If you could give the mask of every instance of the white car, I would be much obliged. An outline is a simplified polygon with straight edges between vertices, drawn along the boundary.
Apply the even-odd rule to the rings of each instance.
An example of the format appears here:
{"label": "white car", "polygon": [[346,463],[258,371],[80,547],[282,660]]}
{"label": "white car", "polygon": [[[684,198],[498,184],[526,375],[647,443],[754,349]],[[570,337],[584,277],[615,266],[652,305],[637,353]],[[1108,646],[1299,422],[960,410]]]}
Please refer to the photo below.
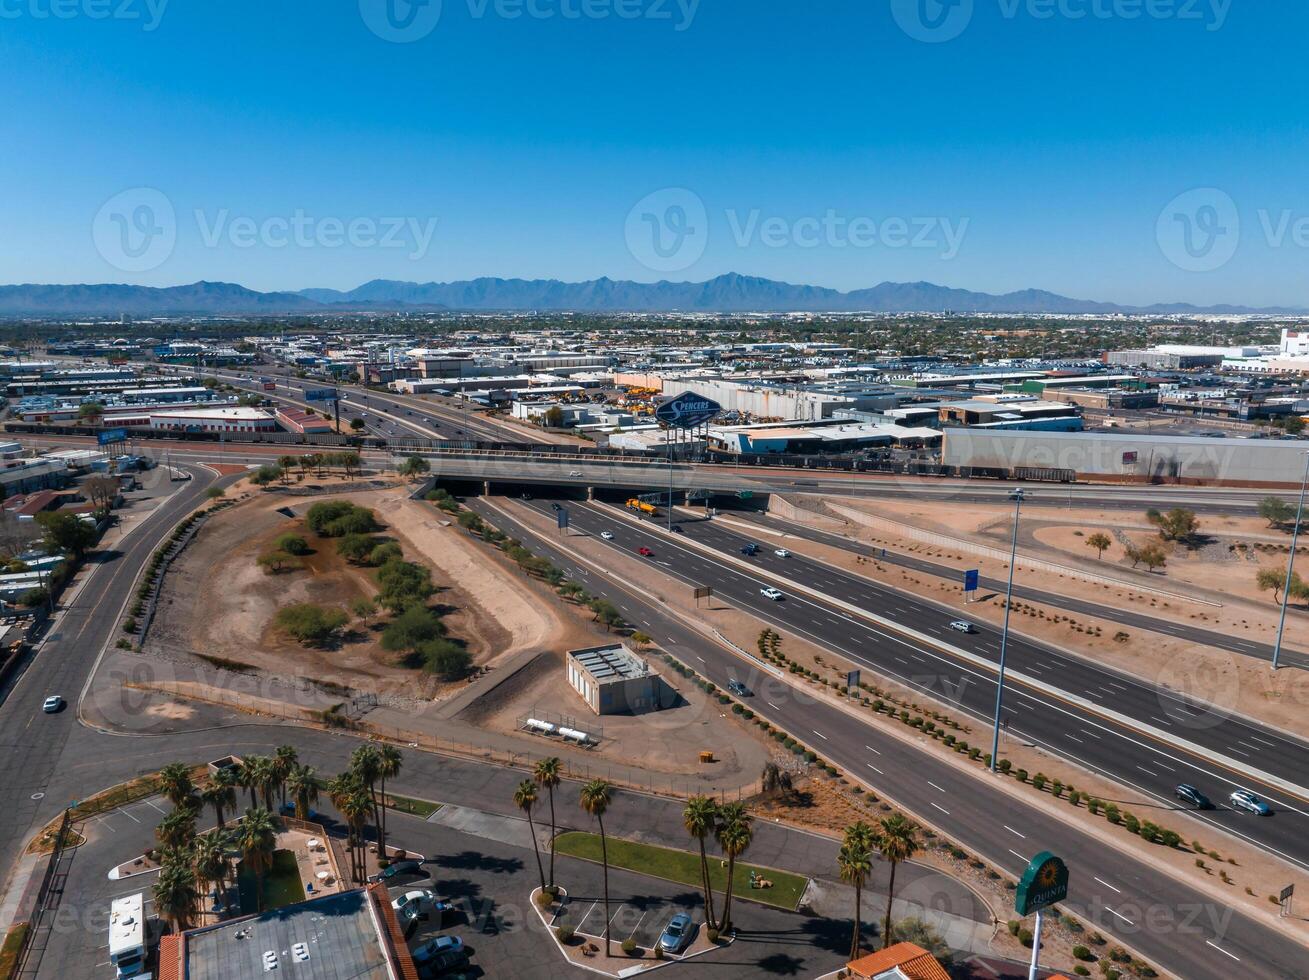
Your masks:
{"label": "white car", "polygon": [[449,909],[448,903],[439,900],[431,889],[418,889],[408,891],[392,901],[392,907],[402,918],[407,920],[421,917],[430,912],[443,913]]}
{"label": "white car", "polygon": [[581,478],[584,474],[578,470],[572,470],[569,474],[569,478]]}
{"label": "white car", "polygon": [[43,713],[57,713],[63,708],[65,703],[62,697],[57,695],[48,697],[43,701]]}
{"label": "white car", "polygon": [[951,629],[963,633],[970,634],[975,632],[975,626],[969,622],[961,620],[951,621],[949,625]]}
{"label": "white car", "polygon": [[790,557],[790,552],[786,549],[776,549],[774,553],[777,557],[782,558],[786,558]]}
{"label": "white car", "polygon": [[760,594],[766,598],[775,601],[779,601],[784,599],[784,594],[778,589],[772,587],[760,588]]}
{"label": "white car", "polygon": [[614,540],[614,534],[610,531],[606,530],[602,531],[600,536],[605,540]]}

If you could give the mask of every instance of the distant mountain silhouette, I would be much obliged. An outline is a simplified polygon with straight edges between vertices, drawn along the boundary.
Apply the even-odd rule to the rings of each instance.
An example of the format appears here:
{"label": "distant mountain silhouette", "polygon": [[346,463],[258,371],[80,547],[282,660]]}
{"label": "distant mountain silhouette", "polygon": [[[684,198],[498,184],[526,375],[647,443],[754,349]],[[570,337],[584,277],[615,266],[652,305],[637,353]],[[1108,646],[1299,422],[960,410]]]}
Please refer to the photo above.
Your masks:
{"label": "distant mountain silhouette", "polygon": [[260,314],[433,309],[460,311],[706,312],[911,312],[1100,314],[1137,313],[1299,314],[1306,310],[1279,308],[1261,309],[1239,306],[1197,307],[1186,303],[1139,307],[1076,299],[1041,290],[1030,289],[999,295],[941,286],[926,282],[881,284],[848,292],[731,273],[703,282],[641,282],[603,278],[581,282],[487,278],[445,283],[421,283],[375,280],[348,291],[325,289],[262,293],[235,284],[206,282],[163,288],[122,285],[0,285],[0,315],[113,315]]}

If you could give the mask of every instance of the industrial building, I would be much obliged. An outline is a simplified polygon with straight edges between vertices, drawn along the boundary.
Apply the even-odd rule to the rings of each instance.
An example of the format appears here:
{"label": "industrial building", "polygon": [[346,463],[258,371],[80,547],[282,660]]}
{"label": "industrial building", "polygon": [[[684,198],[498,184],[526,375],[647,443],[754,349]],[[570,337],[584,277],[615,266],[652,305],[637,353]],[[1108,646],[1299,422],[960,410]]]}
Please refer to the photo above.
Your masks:
{"label": "industrial building", "polygon": [[333,431],[333,426],[329,421],[314,413],[287,406],[277,408],[276,419],[281,426],[289,431],[299,434],[306,434],[329,433]]}
{"label": "industrial building", "polygon": [[1049,431],[1078,431],[1085,427],[1083,419],[1076,409],[1062,403],[1021,395],[994,395],[969,400],[941,403],[937,408],[940,425],[955,426],[1011,428],[1037,428]]}
{"label": "industrial building", "polygon": [[828,423],[805,423],[789,422],[736,426],[710,426],[707,431],[708,445],[711,450],[737,455],[766,454],[783,455],[787,454],[806,455],[835,454],[892,446],[915,447],[934,445],[940,442],[942,434],[936,429],[872,423],[832,421]]}
{"label": "industrial building", "polygon": [[622,643],[568,651],[566,661],[569,684],[597,715],[627,713],[634,714],[671,707],[676,703],[677,694],[647,663]]}
{"label": "industrial building", "polygon": [[149,417],[149,425],[151,429],[203,432],[277,432],[277,424],[274,418],[266,412],[255,408],[239,407],[184,409],[152,412]]}
{"label": "industrial building", "polygon": [[[1137,368],[1151,370],[1188,370],[1217,367],[1230,355],[1222,350],[1190,349],[1178,347],[1157,346],[1153,348],[1112,351],[1105,354],[1104,363],[1109,366]],[[1251,348],[1251,353],[1243,356],[1254,356],[1259,350]]]}
{"label": "industrial building", "polygon": [[1068,433],[958,428],[946,430],[941,460],[945,465],[1010,471],[1023,469],[1072,471],[1077,477],[1107,482],[1175,483],[1283,489],[1300,487],[1304,473],[1309,441],[1215,438],[1191,436],[1143,435],[1124,432]]}

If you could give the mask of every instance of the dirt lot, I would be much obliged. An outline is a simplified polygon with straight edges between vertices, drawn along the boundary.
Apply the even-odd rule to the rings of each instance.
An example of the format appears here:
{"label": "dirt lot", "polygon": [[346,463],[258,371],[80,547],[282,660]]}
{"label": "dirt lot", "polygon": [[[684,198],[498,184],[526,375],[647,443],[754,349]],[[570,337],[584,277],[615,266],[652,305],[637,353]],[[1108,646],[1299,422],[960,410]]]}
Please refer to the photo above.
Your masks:
{"label": "dirt lot", "polygon": [[[1309,677],[1300,671],[1270,672],[1266,662],[1222,650],[1197,645],[1163,633],[1121,627],[1112,620],[1067,612],[1052,606],[1018,600],[1010,628],[1026,636],[1109,665],[1154,683],[1259,719],[1309,738]],[[1005,563],[891,534],[884,530],[818,517],[814,525],[852,536],[855,540],[926,559],[956,570],[948,579],[863,558],[843,550],[792,536],[784,538],[787,548],[950,607],[973,621],[999,627],[1003,618],[1002,596],[981,593],[982,601],[965,604],[960,579],[965,568],[978,567],[984,576],[1001,579],[1008,573]],[[1203,605],[1018,567],[1016,583],[1111,605],[1130,606],[1157,618],[1207,628],[1247,641],[1272,643],[1276,627],[1276,610],[1268,594],[1255,602],[1214,592],[1221,606]],[[1095,524],[1069,526],[1064,542],[1086,554],[1020,546],[1023,552],[1072,566],[1095,565],[1094,553],[1072,530],[1093,533]],[[1309,617],[1292,607],[1285,640],[1288,647],[1309,650]],[[962,507],[961,527],[977,527],[980,507]],[[1210,562],[1214,577],[1236,578],[1228,565]],[[1242,561],[1240,577],[1253,577],[1257,565]],[[1178,589],[1180,584],[1155,576],[1159,588]],[[1124,578],[1131,569],[1113,567],[1109,573]],[[980,535],[973,535],[981,544],[996,544]],[[1281,559],[1261,558],[1262,563],[1281,564]],[[906,520],[912,505],[900,504]],[[1131,534],[1144,540],[1146,531]]]}

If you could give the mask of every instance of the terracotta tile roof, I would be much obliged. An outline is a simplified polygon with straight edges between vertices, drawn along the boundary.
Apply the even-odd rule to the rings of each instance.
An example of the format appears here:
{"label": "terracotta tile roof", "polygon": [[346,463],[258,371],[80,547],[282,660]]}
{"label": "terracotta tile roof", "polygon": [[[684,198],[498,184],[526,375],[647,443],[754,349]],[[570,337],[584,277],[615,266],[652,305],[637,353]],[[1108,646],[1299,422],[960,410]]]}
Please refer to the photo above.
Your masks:
{"label": "terracotta tile roof", "polygon": [[391,958],[402,980],[419,980],[419,973],[413,960],[402,930],[395,916],[388,890],[383,883],[378,882],[368,886],[367,892],[373,903],[379,919],[385,925],[386,935],[381,938],[388,943]]}
{"label": "terracotta tile roof", "polygon": [[181,980],[181,976],[184,953],[184,937],[179,935],[171,934],[161,937],[160,943],[157,974],[159,980]]}
{"label": "terracotta tile roof", "polygon": [[923,949],[912,943],[902,942],[849,963],[848,968],[854,977],[869,979],[897,967],[909,980],[950,980],[949,976],[936,960]]}

